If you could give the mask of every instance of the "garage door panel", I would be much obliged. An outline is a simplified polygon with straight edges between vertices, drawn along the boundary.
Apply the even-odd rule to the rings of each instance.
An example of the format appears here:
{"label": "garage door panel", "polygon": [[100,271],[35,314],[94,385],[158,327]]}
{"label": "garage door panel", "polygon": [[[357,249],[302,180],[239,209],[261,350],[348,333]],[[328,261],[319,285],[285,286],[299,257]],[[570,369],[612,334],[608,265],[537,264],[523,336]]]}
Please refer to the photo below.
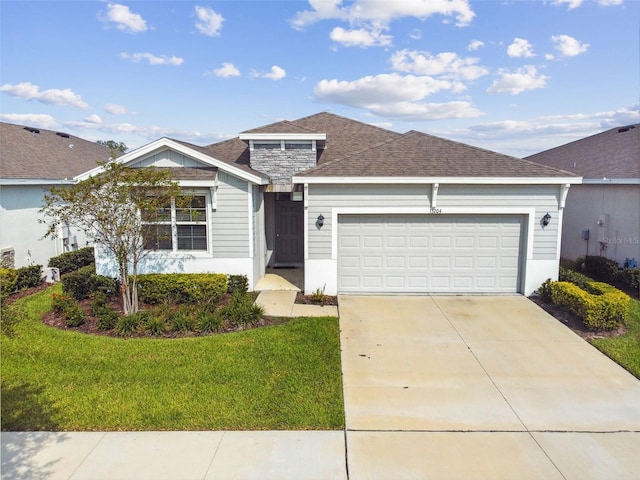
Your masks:
{"label": "garage door panel", "polygon": [[522,218],[518,216],[472,215],[339,215],[338,274],[339,292],[355,292],[420,293],[437,292],[514,292],[518,291],[520,245]]}

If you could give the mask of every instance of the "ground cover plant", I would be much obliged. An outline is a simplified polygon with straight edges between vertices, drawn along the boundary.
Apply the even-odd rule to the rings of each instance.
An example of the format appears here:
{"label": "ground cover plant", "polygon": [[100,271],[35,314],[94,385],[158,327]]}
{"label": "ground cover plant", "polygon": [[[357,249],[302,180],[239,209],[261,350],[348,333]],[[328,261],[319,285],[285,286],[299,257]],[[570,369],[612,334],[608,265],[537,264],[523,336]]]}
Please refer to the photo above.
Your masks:
{"label": "ground cover plant", "polygon": [[11,322],[11,335],[2,334],[2,430],[105,431],[121,430],[340,429],[344,428],[338,322],[336,318],[298,318],[279,325],[225,334],[171,339],[110,337],[52,328],[42,323],[41,317],[52,308],[52,293],[61,294],[60,285],[22,299],[9,306],[17,319]]}

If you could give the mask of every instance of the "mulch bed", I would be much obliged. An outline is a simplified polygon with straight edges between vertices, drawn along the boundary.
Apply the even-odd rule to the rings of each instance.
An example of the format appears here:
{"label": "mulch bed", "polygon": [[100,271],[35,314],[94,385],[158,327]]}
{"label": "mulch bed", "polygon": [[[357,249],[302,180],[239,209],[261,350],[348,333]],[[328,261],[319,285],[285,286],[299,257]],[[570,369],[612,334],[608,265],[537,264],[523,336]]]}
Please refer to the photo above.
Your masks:
{"label": "mulch bed", "polygon": [[305,295],[298,291],[295,301],[296,304],[302,304],[319,305],[321,306],[326,305],[333,306],[337,306],[338,304],[337,296],[333,296],[325,295],[322,297],[322,301],[316,301],[312,295]]}
{"label": "mulch bed", "polygon": [[584,339],[588,340],[600,338],[615,337],[626,334],[627,330],[624,325],[615,330],[607,331],[597,331],[589,330],[578,316],[558,306],[551,303],[545,303],[537,296],[532,296],[528,298],[535,303],[559,321],[571,329],[575,333]]}

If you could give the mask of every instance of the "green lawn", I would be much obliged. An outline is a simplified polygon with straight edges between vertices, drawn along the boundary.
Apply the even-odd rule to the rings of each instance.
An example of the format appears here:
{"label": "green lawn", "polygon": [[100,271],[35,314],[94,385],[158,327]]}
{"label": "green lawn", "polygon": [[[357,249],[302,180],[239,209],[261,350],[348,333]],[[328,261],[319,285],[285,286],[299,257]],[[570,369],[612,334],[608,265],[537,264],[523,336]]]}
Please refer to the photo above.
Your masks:
{"label": "green lawn", "polygon": [[15,326],[13,336],[2,335],[2,431],[52,430],[57,431],[171,430],[342,429],[344,425],[338,322],[336,318],[298,318],[279,326],[259,328],[238,333],[181,339],[124,339],[94,336],[51,328],[41,323],[40,316],[50,308],[50,296],[59,286],[19,301],[26,310],[26,318]]}
{"label": "green lawn", "polygon": [[593,345],[633,374],[640,379],[640,301],[632,298],[629,319],[627,323],[628,332],[624,336],[608,338],[597,339],[591,340]]}

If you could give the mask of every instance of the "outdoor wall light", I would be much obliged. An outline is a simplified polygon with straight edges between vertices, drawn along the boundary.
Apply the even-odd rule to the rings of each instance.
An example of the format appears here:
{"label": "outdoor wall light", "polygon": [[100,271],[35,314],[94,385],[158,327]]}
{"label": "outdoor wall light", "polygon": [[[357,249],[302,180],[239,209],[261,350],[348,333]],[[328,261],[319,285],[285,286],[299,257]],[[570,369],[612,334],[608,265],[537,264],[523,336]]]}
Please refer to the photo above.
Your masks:
{"label": "outdoor wall light", "polygon": [[551,215],[547,212],[542,218],[541,223],[543,227],[545,227],[549,224],[551,219]]}
{"label": "outdoor wall light", "polygon": [[320,228],[324,225],[324,219],[325,217],[321,214],[317,217],[316,225],[319,229]]}

